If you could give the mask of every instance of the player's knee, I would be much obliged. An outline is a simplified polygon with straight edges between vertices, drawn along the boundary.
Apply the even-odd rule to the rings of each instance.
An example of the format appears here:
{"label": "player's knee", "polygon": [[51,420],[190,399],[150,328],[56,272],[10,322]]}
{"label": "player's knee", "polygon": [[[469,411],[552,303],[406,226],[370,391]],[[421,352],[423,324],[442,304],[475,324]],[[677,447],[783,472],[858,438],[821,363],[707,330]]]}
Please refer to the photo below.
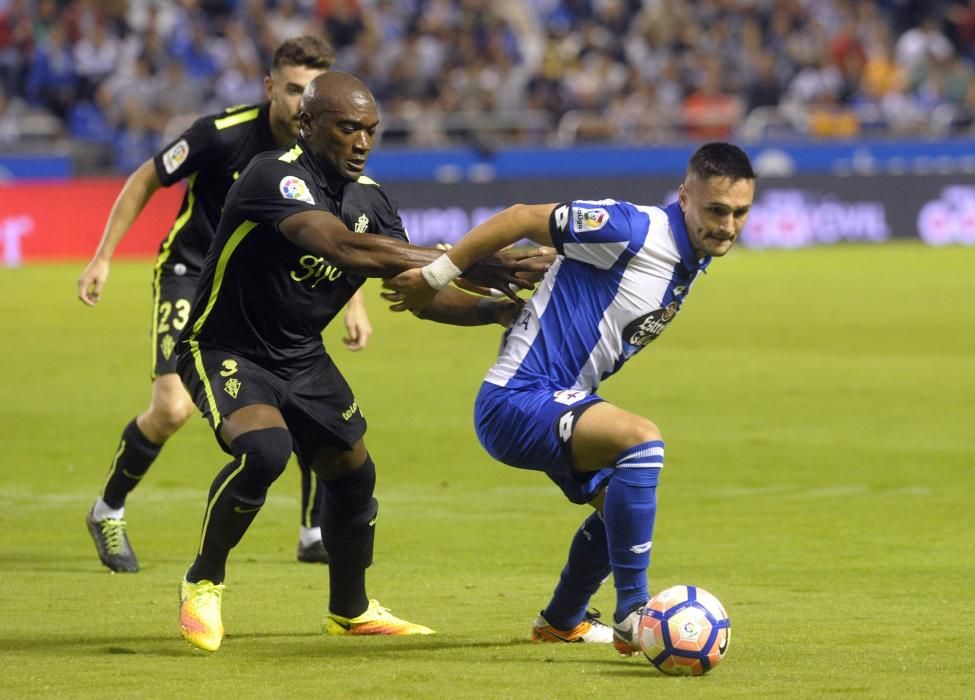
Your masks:
{"label": "player's knee", "polygon": [[371,464],[363,439],[359,439],[351,448],[345,450],[329,447],[321,449],[314,457],[309,466],[317,476],[327,482],[349,476],[362,467],[366,465],[367,460]]}
{"label": "player's knee", "polygon": [[249,431],[237,437],[231,445],[231,452],[241,460],[242,471],[246,474],[246,480],[258,487],[267,488],[280,476],[289,461],[292,450],[292,437],[286,428],[274,427]]}
{"label": "player's knee", "polygon": [[665,450],[664,442],[659,439],[652,439],[632,446],[619,454],[616,459],[615,464],[616,468],[612,477],[615,482],[640,487],[656,487],[664,464]]}
{"label": "player's knee", "polygon": [[150,424],[150,429],[157,435],[165,439],[169,437],[180,429],[191,417],[195,407],[191,401],[184,397],[160,399],[155,397],[146,415],[146,422]]}
{"label": "player's knee", "polygon": [[626,450],[647,443],[659,441],[663,440],[661,432],[656,424],[646,418],[634,416],[622,433],[622,440],[621,451]]}
{"label": "player's knee", "polygon": [[178,431],[188,421],[192,414],[194,408],[192,403],[181,403],[167,406],[156,412],[155,421],[159,431],[169,436]]}
{"label": "player's knee", "polygon": [[358,468],[347,473],[338,478],[324,481],[326,513],[339,519],[354,519],[363,516],[364,520],[368,520],[372,518],[369,514],[362,515],[372,508],[376,479],[375,464],[367,454],[365,459]]}

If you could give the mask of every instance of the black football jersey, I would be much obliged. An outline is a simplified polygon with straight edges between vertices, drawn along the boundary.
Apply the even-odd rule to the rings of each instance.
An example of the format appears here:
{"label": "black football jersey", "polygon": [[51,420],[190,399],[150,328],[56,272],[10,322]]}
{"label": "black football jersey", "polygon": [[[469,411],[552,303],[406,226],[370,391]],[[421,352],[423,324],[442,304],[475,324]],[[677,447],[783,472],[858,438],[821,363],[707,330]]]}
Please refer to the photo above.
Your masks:
{"label": "black football jersey", "polygon": [[279,224],[290,215],[309,210],[322,210],[339,217],[348,229],[364,235],[375,234],[409,240],[395,205],[376,181],[362,175],[356,182],[329,179],[301,139],[293,148],[257,155],[230,190],[211,250],[207,255],[193,307],[181,340],[227,349],[257,362],[284,363],[323,352],[321,332],[365,280],[347,273],[320,256],[294,245],[279,231]]}
{"label": "black football jersey", "polygon": [[166,272],[176,271],[180,275],[198,275],[211,242],[230,187],[254,156],[262,152],[278,148],[270,129],[268,114],[269,104],[232,107],[223,113],[200,117],[183,133],[154,156],[155,169],[161,183],[167,187],[181,180],[187,180],[187,187],[176,221],[160,245],[157,267]]}

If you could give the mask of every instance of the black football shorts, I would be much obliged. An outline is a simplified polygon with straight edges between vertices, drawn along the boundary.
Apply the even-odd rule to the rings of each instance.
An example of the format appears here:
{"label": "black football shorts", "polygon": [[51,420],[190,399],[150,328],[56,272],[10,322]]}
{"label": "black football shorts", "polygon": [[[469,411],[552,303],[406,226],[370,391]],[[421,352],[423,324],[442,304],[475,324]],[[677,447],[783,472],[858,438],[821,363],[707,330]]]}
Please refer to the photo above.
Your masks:
{"label": "black football shorts", "polygon": [[243,406],[266,403],[279,409],[292,436],[296,452],[307,465],[325,447],[346,451],[362,438],[366,430],[366,422],[351,389],[329,355],[323,351],[320,355],[288,365],[269,368],[227,351],[193,343],[181,348],[178,365],[180,376],[196,404],[217,434],[224,418]]}
{"label": "black football shorts", "polygon": [[187,322],[194,298],[198,279],[196,274],[179,275],[167,272],[158,273],[153,284],[153,318],[151,326],[151,334],[153,351],[152,380],[160,375],[177,372],[176,341]]}

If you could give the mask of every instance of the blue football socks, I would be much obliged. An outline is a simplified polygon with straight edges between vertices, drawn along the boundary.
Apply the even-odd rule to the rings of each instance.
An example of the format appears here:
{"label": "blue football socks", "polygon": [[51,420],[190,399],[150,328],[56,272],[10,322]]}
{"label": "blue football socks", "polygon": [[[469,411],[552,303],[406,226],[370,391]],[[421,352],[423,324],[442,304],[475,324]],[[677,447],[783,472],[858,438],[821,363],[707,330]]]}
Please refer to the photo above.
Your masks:
{"label": "blue football socks", "polygon": [[590,599],[605,578],[611,574],[605,528],[601,514],[594,511],[576,532],[570,547],[568,559],[550,603],[542,613],[547,622],[559,630],[571,630],[583,620]]}
{"label": "blue football socks", "polygon": [[618,596],[614,618],[617,623],[649,599],[647,578],[656,508],[656,488],[664,457],[664,441],[650,441],[635,446],[621,453],[617,458],[614,473],[607,486],[603,511],[610,563]]}

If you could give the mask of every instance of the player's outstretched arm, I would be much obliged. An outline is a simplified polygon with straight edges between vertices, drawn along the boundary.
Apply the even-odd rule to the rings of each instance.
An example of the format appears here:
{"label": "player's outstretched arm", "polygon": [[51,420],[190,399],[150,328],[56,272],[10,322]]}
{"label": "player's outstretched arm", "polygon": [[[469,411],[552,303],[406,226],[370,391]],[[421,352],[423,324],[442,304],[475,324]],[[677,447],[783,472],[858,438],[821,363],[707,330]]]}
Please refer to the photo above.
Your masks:
{"label": "player's outstretched arm", "polygon": [[[432,301],[420,310],[413,310],[414,315],[422,319],[450,325],[467,326],[487,325],[495,323],[507,327],[515,317],[523,304],[506,299],[496,299],[466,293],[456,288],[446,287],[438,293]],[[407,311],[406,307],[402,305],[403,295],[388,288],[388,280],[383,282],[387,290],[381,293],[382,297],[391,304],[391,310],[398,312]]]}
{"label": "player's outstretched arm", "polygon": [[404,270],[424,265],[437,257],[439,251],[414,246],[388,236],[366,235],[351,232],[335,215],[319,210],[305,210],[287,217],[279,223],[279,229],[286,238],[299,247],[322,256],[333,264],[349,273],[369,277],[392,277]]}
{"label": "player's outstretched arm", "polygon": [[[370,277],[392,278],[405,270],[426,265],[439,257],[441,252],[431,248],[421,248],[387,236],[352,233],[335,215],[319,210],[306,210],[290,215],[277,225],[282,234],[297,246],[320,255],[348,273]],[[531,272],[545,265],[537,260],[522,260],[501,256],[486,257],[464,272],[464,276],[479,285],[507,290],[511,284],[518,288],[532,289],[532,283],[517,276],[518,272]]]}
{"label": "player's outstretched arm", "polygon": [[365,348],[372,333],[372,329],[365,306],[364,296],[361,289],[356,291],[347,304],[344,321],[347,335],[342,339],[346,348],[351,351],[358,351]]}
{"label": "player's outstretched arm", "polygon": [[[502,251],[508,259],[523,260],[530,258],[540,264],[539,269],[529,272],[518,273],[519,277],[533,283],[540,281],[551,264],[557,257],[556,248],[543,246],[536,248],[526,248],[518,249],[508,246]],[[487,288],[474,284],[459,276],[453,283],[458,288],[478,295],[498,297],[505,295],[500,290]],[[446,243],[439,243],[435,246],[438,250],[447,251],[452,248],[452,244]]]}
{"label": "player's outstretched arm", "polygon": [[100,243],[93,257],[77,281],[78,298],[86,305],[93,306],[100,300],[102,290],[108,278],[110,260],[117,247],[154,193],[161,187],[153,160],[149,159],[130,175],[118,196],[109,215]]}
{"label": "player's outstretched arm", "polygon": [[555,204],[530,205],[516,204],[491,217],[474,228],[446,253],[456,266],[463,270],[499,251],[506,247],[526,238],[544,246],[553,246],[549,229],[549,220]]}
{"label": "player's outstretched arm", "polygon": [[[385,286],[401,295],[393,310],[403,310],[420,311],[429,305],[440,290],[462,274],[462,270],[470,270],[475,264],[482,265],[499,251],[522,239],[527,238],[544,246],[553,246],[549,229],[549,219],[556,204],[532,205],[519,204],[508,208],[488,219],[470,231],[452,248],[431,264],[420,270],[409,270],[388,281]],[[483,287],[492,287],[508,294],[509,287],[487,284],[466,272],[464,276],[470,281]],[[523,279],[516,287],[527,288]]]}

